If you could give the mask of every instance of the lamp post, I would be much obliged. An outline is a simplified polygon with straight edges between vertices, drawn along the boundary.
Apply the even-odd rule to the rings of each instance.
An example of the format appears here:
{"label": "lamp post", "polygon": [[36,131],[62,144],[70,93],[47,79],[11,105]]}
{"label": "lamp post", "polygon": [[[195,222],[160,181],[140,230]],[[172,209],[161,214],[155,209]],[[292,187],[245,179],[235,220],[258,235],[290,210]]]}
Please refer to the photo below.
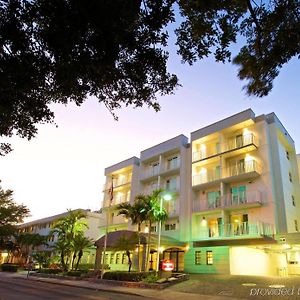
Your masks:
{"label": "lamp post", "polygon": [[[160,253],[161,237],[161,232],[162,222],[160,218],[158,226],[158,235],[157,252],[157,257],[156,268],[156,272],[160,271],[159,270]],[[168,201],[172,199],[172,196],[170,194],[164,193],[164,195],[159,194],[160,200],[160,217],[162,212],[163,206],[163,200],[164,200]]]}

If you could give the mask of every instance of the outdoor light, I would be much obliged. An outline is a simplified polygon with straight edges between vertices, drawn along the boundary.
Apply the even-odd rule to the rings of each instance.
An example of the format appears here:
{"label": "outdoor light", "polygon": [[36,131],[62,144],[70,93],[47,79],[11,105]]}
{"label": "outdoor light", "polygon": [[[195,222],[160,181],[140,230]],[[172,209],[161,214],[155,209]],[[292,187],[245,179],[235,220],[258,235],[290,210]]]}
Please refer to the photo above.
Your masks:
{"label": "outdoor light", "polygon": [[201,221],[201,225],[204,226],[208,225],[207,224],[207,221],[204,216]]}
{"label": "outdoor light", "polygon": [[147,225],[144,230],[145,233],[149,233],[149,227]]}
{"label": "outdoor light", "polygon": [[[162,222],[160,219],[158,226],[158,235],[157,252],[157,257],[156,268],[156,272],[158,272],[159,268],[160,253],[161,245],[160,247],[161,241],[161,232]],[[163,206],[163,200],[164,200],[168,201],[172,199],[172,195],[170,193],[162,192],[157,196],[160,198],[160,212],[162,212]]]}

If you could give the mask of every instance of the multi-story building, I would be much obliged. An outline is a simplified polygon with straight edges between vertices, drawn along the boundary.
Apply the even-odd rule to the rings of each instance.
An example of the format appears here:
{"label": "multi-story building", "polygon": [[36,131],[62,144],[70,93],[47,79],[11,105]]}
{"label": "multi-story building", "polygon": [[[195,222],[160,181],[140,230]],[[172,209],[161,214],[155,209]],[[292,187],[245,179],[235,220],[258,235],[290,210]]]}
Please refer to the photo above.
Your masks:
{"label": "multi-story building", "polygon": [[[37,247],[34,251],[47,251],[51,253],[53,251],[53,247],[57,241],[57,237],[55,233],[54,234],[50,234],[53,229],[53,225],[60,219],[66,217],[70,212],[65,212],[60,214],[24,223],[19,226],[19,232],[22,233],[38,234],[42,236],[46,236],[48,238],[47,245],[41,245]],[[88,226],[84,233],[85,237],[89,238],[95,241],[100,237],[100,230],[104,225],[105,220],[103,219],[103,215],[98,212],[92,212],[88,209],[77,209],[71,211],[73,212],[82,211],[85,215],[85,220]],[[82,259],[82,263],[86,263],[93,264],[95,260],[95,249],[89,249],[87,252],[86,250]],[[30,247],[28,255],[31,256],[32,254],[32,250]]]}
{"label": "multi-story building", "polygon": [[[172,201],[164,204],[169,214],[169,219],[164,223],[162,235],[171,237],[181,243],[164,249],[164,256],[176,260],[177,268],[194,273],[222,273],[258,275],[300,274],[300,234],[298,234],[300,221],[300,197],[298,168],[294,142],[275,114],[257,116],[249,109],[191,133],[190,144],[187,137],[181,135],[141,152],[140,159],[135,157],[106,169],[105,174],[107,178],[106,191],[111,185],[111,177],[115,178],[113,204],[125,201],[133,202],[138,193],[148,194],[156,188],[163,188],[174,193]],[[118,222],[112,219],[108,222],[110,229],[134,229],[130,223],[118,216]],[[107,198],[109,194],[105,191],[104,208],[108,206]],[[123,184],[118,184],[120,178],[127,178]],[[182,248],[182,242],[187,246]]]}

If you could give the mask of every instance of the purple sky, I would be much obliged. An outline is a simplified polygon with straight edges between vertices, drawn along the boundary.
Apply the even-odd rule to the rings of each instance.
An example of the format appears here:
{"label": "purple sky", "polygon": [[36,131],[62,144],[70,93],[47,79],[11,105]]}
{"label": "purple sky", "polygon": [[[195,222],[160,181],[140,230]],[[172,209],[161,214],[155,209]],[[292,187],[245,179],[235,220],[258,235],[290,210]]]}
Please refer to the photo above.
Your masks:
{"label": "purple sky", "polygon": [[89,99],[80,109],[72,104],[66,107],[59,105],[53,106],[56,117],[57,128],[53,125],[40,125],[37,137],[31,141],[15,138],[11,139],[14,150],[11,154],[0,158],[0,176],[3,188],[12,188],[15,192],[15,200],[28,206],[32,214],[31,220],[63,212],[68,208],[84,208],[99,209],[102,198],[102,187],[104,183],[104,168],[118,162],[133,156],[139,156],[140,151],[182,133],[188,136],[193,131],[248,108],[252,108],[256,115],[275,112],[294,140],[298,152],[300,152],[299,107],[300,92],[299,88],[300,62],[295,59],[285,66],[274,83],[274,88],[270,95],[262,99],[248,98],[242,89],[243,83],[236,78],[236,67],[229,64],[217,64],[211,59],[206,59],[192,67],[180,64],[180,58],[174,55],[170,59],[170,71],[177,74],[183,86],[177,90],[176,95],[160,98],[161,112],[157,113],[146,108],[138,109],[125,108],[117,112],[120,121],[114,121],[108,111],[94,99]]}

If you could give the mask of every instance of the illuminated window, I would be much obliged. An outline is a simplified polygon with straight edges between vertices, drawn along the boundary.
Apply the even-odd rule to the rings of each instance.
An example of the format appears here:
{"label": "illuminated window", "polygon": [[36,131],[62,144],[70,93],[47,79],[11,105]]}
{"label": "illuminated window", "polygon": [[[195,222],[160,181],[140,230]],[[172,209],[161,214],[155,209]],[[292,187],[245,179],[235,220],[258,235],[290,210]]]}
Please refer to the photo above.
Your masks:
{"label": "illuminated window", "polygon": [[126,262],[126,257],[127,257],[126,253],[123,253],[122,256],[122,264],[125,264]]}
{"label": "illuminated window", "polygon": [[111,253],[110,260],[110,264],[113,264],[114,258],[114,253]]}
{"label": "illuminated window", "polygon": [[156,226],[151,226],[150,231],[151,232],[156,232]]}
{"label": "illuminated window", "polygon": [[118,264],[120,263],[120,253],[117,253],[116,255],[116,259],[115,263]]}
{"label": "illuminated window", "polygon": [[195,251],[195,264],[197,265],[201,265],[201,251]]}
{"label": "illuminated window", "polygon": [[211,251],[206,251],[206,264],[209,265],[213,265],[213,252]]}
{"label": "illuminated window", "polygon": [[299,231],[298,228],[298,224],[297,220],[294,220],[295,227],[295,231],[299,232],[297,231]]}
{"label": "illuminated window", "polygon": [[295,205],[296,207],[295,198],[292,194],[291,198],[292,196],[292,203],[294,207]]}
{"label": "illuminated window", "polygon": [[176,224],[165,224],[165,230],[167,231],[172,230],[176,230]]}
{"label": "illuminated window", "polygon": [[109,254],[105,254],[105,264],[108,264],[109,256]]}

